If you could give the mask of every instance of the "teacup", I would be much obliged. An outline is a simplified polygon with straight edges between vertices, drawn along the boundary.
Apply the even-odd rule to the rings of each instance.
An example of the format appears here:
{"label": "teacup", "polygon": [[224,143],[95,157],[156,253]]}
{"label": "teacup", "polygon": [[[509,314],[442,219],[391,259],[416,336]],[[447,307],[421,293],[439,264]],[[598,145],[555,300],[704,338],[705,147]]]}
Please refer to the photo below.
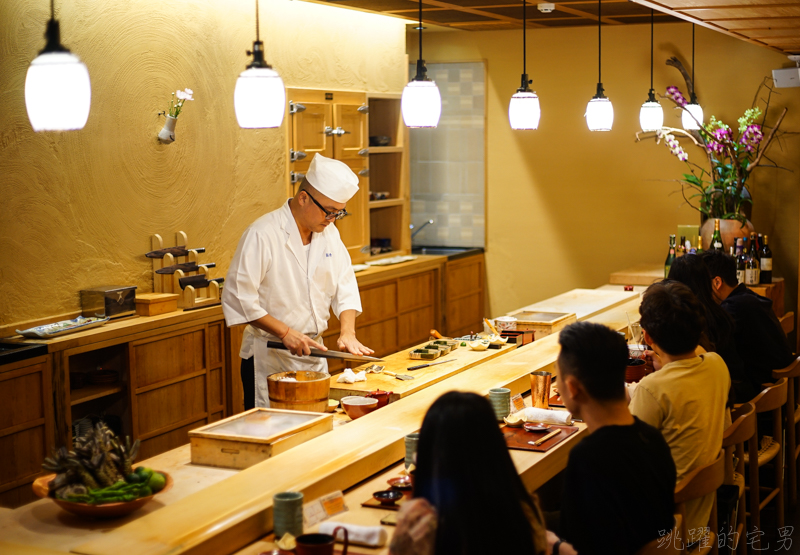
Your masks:
{"label": "teacup", "polygon": [[333,535],[317,533],[299,535],[296,539],[296,547],[295,551],[296,555],[334,555],[335,536],[337,536],[340,530],[344,532],[344,540],[343,544],[342,555],[347,555],[349,543],[348,532],[346,528],[339,526],[334,529]]}

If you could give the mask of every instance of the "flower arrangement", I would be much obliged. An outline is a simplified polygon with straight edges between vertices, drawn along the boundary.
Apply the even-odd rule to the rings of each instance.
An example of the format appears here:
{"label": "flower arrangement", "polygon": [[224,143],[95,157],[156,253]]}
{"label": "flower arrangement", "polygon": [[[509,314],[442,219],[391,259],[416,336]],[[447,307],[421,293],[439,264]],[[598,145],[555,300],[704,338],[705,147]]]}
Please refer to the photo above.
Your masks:
{"label": "flower arrangement", "polygon": [[193,91],[187,87],[184,91],[178,90],[172,94],[172,97],[170,101],[168,110],[161,113],[174,118],[178,117],[182,110],[183,106],[186,101],[193,101]]}
{"label": "flower arrangement", "polygon": [[[758,107],[749,108],[738,120],[738,127],[736,131],[722,121],[711,116],[709,123],[697,122],[701,128],[695,132],[666,127],[656,131],[656,143],[663,141],[672,154],[687,165],[689,170],[680,181],[682,194],[687,203],[709,218],[734,219],[744,224],[746,218],[741,212],[744,205],[752,202],[745,185],[751,173],[760,163],[786,113],[786,108],[766,138],[763,131],[769,103],[768,98],[764,112]],[[682,135],[703,149],[708,163],[708,169],[690,160],[688,154],[675,136]],[[663,97],[671,100],[679,109],[686,110],[687,100],[677,86],[670,86]]]}

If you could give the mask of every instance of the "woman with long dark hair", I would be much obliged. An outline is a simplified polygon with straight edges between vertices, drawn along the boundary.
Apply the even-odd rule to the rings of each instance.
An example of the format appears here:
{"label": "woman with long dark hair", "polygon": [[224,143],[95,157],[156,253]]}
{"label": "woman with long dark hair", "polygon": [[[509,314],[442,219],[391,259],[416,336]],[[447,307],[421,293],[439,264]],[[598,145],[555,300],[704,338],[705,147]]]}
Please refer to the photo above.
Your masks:
{"label": "woman with long dark hair", "polygon": [[[542,555],[547,547],[545,526],[539,509],[525,488],[514,466],[491,406],[486,399],[473,393],[449,392],[437,399],[427,412],[420,432],[415,479],[414,498],[403,505],[391,548],[392,555],[454,554],[463,555],[512,552],[527,555]],[[431,540],[423,540],[426,533]]]}
{"label": "woman with long dark hair", "polygon": [[759,392],[752,389],[744,378],[744,365],[738,353],[734,339],[735,324],[732,318],[716,301],[711,284],[711,276],[700,256],[688,254],[676,259],[671,266],[668,279],[681,282],[689,287],[703,306],[706,325],[700,344],[706,351],[718,353],[727,365],[731,378],[734,401],[738,403],[747,402]]}

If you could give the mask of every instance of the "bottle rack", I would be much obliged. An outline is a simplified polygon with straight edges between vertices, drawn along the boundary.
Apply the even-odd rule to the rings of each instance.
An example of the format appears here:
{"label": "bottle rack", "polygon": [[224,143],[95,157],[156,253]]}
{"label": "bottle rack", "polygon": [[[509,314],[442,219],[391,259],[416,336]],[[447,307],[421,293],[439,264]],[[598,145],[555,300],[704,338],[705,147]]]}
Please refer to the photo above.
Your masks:
{"label": "bottle rack", "polygon": [[[153,290],[157,293],[170,293],[179,295],[177,304],[183,309],[199,307],[212,304],[216,304],[220,302],[221,285],[216,282],[210,282],[205,291],[205,296],[199,295],[200,291],[191,285],[187,285],[182,291],[179,281],[181,278],[193,275],[204,275],[207,280],[211,278],[210,269],[202,266],[198,267],[197,271],[186,272],[182,270],[177,270],[172,274],[157,274],[156,270],[176,264],[193,262],[198,263],[198,251],[190,249],[188,255],[176,257],[168,253],[162,258],[152,258],[153,284]],[[153,234],[151,238],[151,250],[158,250],[164,248],[163,238],[158,234]],[[175,245],[189,245],[186,233],[179,230],[176,235]]]}

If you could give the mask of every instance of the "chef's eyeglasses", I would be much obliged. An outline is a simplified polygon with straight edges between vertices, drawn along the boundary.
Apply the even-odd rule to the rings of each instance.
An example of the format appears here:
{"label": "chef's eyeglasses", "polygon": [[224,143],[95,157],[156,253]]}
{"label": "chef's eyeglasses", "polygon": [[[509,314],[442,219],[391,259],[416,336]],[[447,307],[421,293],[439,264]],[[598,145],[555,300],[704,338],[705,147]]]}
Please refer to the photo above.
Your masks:
{"label": "chef's eyeglasses", "polygon": [[332,212],[325,209],[307,190],[303,190],[308,196],[325,214],[325,219],[329,221],[339,220],[351,214],[344,209]]}

